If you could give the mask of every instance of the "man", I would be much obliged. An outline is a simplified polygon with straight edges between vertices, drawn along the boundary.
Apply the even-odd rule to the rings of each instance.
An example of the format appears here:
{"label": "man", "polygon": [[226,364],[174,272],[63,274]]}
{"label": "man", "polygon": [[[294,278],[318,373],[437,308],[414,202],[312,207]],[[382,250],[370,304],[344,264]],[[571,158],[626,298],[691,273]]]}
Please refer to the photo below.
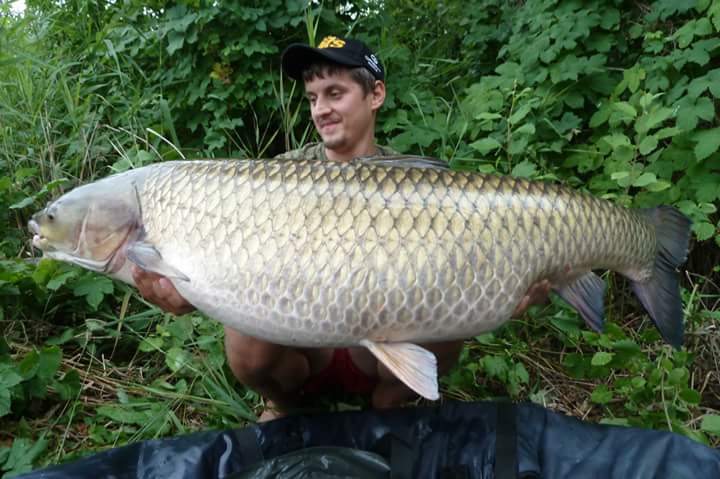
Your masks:
{"label": "man", "polygon": [[[303,80],[313,122],[322,141],[279,156],[290,159],[316,159],[323,161],[347,162],[359,156],[396,154],[391,149],[376,145],[374,133],[377,114],[385,99],[385,70],[378,57],[364,44],[356,40],[332,36],[326,38],[315,48],[298,44],[290,45],[282,55],[283,70],[291,79]],[[266,397],[266,408],[259,420],[267,420],[284,414],[306,395],[323,392],[334,387],[350,392],[370,396],[372,405],[378,409],[397,406],[417,395],[395,377],[364,348],[334,349],[286,347],[247,336],[226,326],[225,331],[226,354],[230,368],[239,381]],[[134,268],[133,276],[142,296],[169,312],[183,315],[194,308],[178,294],[168,279]],[[422,345],[437,356],[439,375],[447,372],[456,362],[462,347],[462,340]],[[519,315],[533,302],[537,302],[548,294],[548,283],[544,282],[532,287],[516,311]]]}

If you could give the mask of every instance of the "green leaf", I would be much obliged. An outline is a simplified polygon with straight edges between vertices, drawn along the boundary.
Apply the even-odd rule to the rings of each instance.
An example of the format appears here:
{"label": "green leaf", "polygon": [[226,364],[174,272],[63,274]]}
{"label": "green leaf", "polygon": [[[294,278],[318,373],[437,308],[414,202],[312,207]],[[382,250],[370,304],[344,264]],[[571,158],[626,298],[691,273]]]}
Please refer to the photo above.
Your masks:
{"label": "green leaf", "polygon": [[49,345],[61,345],[66,343],[73,339],[75,335],[75,331],[74,328],[68,328],[63,329],[60,335],[48,339],[46,342]]}
{"label": "green leaf", "polygon": [[176,319],[168,325],[167,330],[174,339],[180,344],[181,344],[191,338],[193,333],[194,329],[191,318],[187,317],[176,318]]}
{"label": "green leaf", "polygon": [[601,351],[595,353],[592,358],[591,363],[592,366],[604,366],[610,363],[614,357],[614,353],[610,353]]}
{"label": "green leaf", "polygon": [[26,197],[20,201],[9,206],[9,209],[20,209],[24,208],[33,204],[35,200],[34,197]]}
{"label": "green leaf", "polygon": [[656,175],[653,173],[643,173],[633,182],[633,186],[638,187],[644,187],[649,185],[657,181]]}
{"label": "green leaf", "polygon": [[630,146],[631,144],[630,139],[626,136],[622,134],[613,134],[611,135],[607,135],[601,138],[602,141],[604,141],[614,149],[616,149],[622,146]]}
{"label": "green leaf", "polygon": [[182,48],[184,44],[185,37],[184,33],[175,31],[171,31],[168,35],[168,43],[167,50],[170,55],[174,54],[178,50]]}
{"label": "green leaf", "polygon": [[713,2],[710,8],[707,13],[711,19],[716,32],[720,32],[720,3],[716,2]]}
{"label": "green leaf", "polygon": [[515,364],[513,371],[513,375],[517,382],[521,384],[527,384],[529,381],[529,374],[523,364],[519,362]]}
{"label": "green leaf", "polygon": [[35,376],[39,367],[40,356],[37,350],[32,350],[22,359],[18,366],[18,370],[24,380],[29,380]]}
{"label": "green leaf", "polygon": [[677,122],[677,126],[683,130],[689,132],[693,131],[696,127],[700,119],[708,121],[713,120],[715,113],[714,105],[711,99],[703,96],[694,100],[688,96],[683,98],[678,104]]}
{"label": "green leaf", "polygon": [[720,436],[720,415],[707,414],[703,416],[703,418],[700,427],[701,430],[712,434]]}
{"label": "green leaf", "polygon": [[164,338],[157,336],[153,336],[149,337],[143,338],[139,346],[140,351],[144,352],[148,352],[161,351],[164,343]]}
{"label": "green leaf", "polygon": [[601,106],[599,110],[593,114],[588,125],[592,128],[596,128],[601,125],[608,121],[611,113],[612,109],[611,103],[606,103]]}
{"label": "green leaf", "polygon": [[694,150],[697,160],[701,161],[707,158],[717,151],[720,147],[720,128],[715,128],[713,129],[700,131],[693,136],[693,139],[696,143]]}
{"label": "green leaf", "polygon": [[38,176],[38,169],[34,167],[23,167],[15,170],[15,178],[16,182],[20,183],[24,182],[24,180]]}
{"label": "green leaf", "polygon": [[[11,412],[11,397],[10,390],[0,386],[0,419]],[[0,456],[0,466],[3,462],[1,459],[1,453]],[[0,453],[2,450],[0,448]]]}
{"label": "green leaf", "polygon": [[173,347],[175,348],[170,348],[167,352],[165,360],[166,365],[174,372],[178,372],[191,362],[192,356],[186,351],[177,347]]}
{"label": "green leaf", "polygon": [[660,140],[674,136],[678,134],[681,130],[675,127],[671,127],[667,128],[663,128],[659,130],[655,133],[656,139]]}
{"label": "green leaf", "polygon": [[37,377],[47,382],[55,375],[62,361],[62,353],[58,346],[50,346],[42,349],[39,354],[37,374]]}
{"label": "green leaf", "polygon": [[113,281],[107,277],[91,274],[89,274],[77,281],[74,285],[73,292],[75,296],[84,296],[87,302],[93,309],[97,309],[106,294],[111,294],[114,290]]}
{"label": "green leaf", "polygon": [[645,79],[646,73],[644,69],[638,66],[633,67],[624,71],[624,78],[627,83],[629,89],[632,94],[638,89],[641,80]]}
{"label": "green leaf", "polygon": [[136,410],[130,406],[101,406],[96,409],[97,414],[104,416],[114,421],[125,424],[146,425],[152,418],[154,412],[147,410]]}
{"label": "green leaf", "polygon": [[56,389],[62,400],[71,400],[78,396],[81,390],[81,386],[82,386],[79,374],[74,368],[64,375],[63,380],[55,381],[53,383],[54,388]]}
{"label": "green leaf", "polygon": [[509,369],[506,359],[500,356],[490,355],[488,356],[484,356],[480,361],[480,363],[487,375],[491,377],[503,380],[507,378]]}
{"label": "green leaf", "polygon": [[657,192],[663,191],[671,187],[672,183],[666,180],[664,180],[660,179],[653,183],[649,184],[646,188],[648,191],[656,193]]}
{"label": "green leaf", "polygon": [[47,289],[53,290],[53,291],[57,290],[65,284],[66,284],[68,280],[79,275],[77,271],[70,271],[59,275],[51,279],[46,285]]}
{"label": "green leaf", "polygon": [[637,115],[637,110],[633,106],[626,102],[617,102],[613,104],[613,108],[618,111],[630,118],[635,118]]}
{"label": "green leaf", "polygon": [[679,368],[675,368],[669,373],[668,380],[671,385],[677,386],[681,386],[687,384],[689,376],[689,373],[687,369],[683,367]]}
{"label": "green leaf", "polygon": [[608,388],[605,384],[601,384],[595,387],[591,395],[591,401],[597,404],[607,404],[612,400],[613,396],[612,392]]}
{"label": "green leaf", "polygon": [[658,143],[657,137],[653,136],[648,136],[640,143],[639,147],[639,151],[641,155],[647,155],[653,151],[657,147]]}
{"label": "green leaf", "polygon": [[713,204],[709,203],[698,203],[697,205],[697,209],[701,212],[707,215],[714,213],[717,211],[717,207]]}
{"label": "green leaf", "polygon": [[694,405],[698,405],[701,400],[701,396],[699,392],[690,388],[686,388],[680,391],[680,396],[682,399],[690,404]]}
{"label": "green leaf", "polygon": [[[710,175],[706,174],[703,179],[704,181],[697,187],[695,195],[698,201],[710,204],[720,198],[720,175],[716,174]],[[707,214],[713,213],[714,211],[707,212],[703,211]]]}
{"label": "green leaf", "polygon": [[711,238],[715,235],[716,231],[715,226],[710,223],[706,222],[700,222],[696,223],[693,223],[692,229],[696,234],[698,240],[703,241]]}
{"label": "green leaf", "polygon": [[8,455],[3,466],[3,470],[8,471],[3,477],[31,471],[33,462],[46,450],[48,443],[47,439],[40,439],[34,443],[25,438],[18,438],[13,441]]}
{"label": "green leaf", "polygon": [[488,137],[474,142],[469,145],[470,147],[484,155],[491,151],[498,149],[503,145],[493,138]]}
{"label": "green leaf", "polygon": [[482,112],[473,117],[477,120],[483,121],[487,121],[494,120],[502,118],[502,115],[501,115],[497,113],[486,112]]}
{"label": "green leaf", "polygon": [[620,14],[618,10],[611,7],[603,8],[601,18],[600,25],[603,29],[608,30],[614,29],[618,25],[620,21]]}
{"label": "green leaf", "polygon": [[535,164],[529,161],[525,160],[516,165],[512,170],[511,175],[516,177],[529,178],[535,174],[537,170]]}
{"label": "green leaf", "polygon": [[508,121],[511,125],[515,125],[520,121],[525,118],[532,108],[532,104],[524,104],[515,112],[511,115]]}
{"label": "green leaf", "polygon": [[21,375],[18,373],[13,365],[5,363],[0,363],[0,389],[9,389],[22,382],[23,379]]}
{"label": "green leaf", "polygon": [[530,135],[535,134],[536,128],[535,130],[535,125],[532,123],[526,123],[519,128],[514,131],[513,130],[513,134],[526,134]]}

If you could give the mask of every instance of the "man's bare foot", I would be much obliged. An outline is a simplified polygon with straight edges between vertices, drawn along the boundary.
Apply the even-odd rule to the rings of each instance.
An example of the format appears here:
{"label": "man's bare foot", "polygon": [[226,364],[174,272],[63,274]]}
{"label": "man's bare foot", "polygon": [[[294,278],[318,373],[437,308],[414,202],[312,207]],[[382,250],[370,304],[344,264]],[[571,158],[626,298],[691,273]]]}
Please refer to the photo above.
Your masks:
{"label": "man's bare foot", "polygon": [[265,403],[265,407],[263,411],[258,418],[258,422],[265,422],[287,416],[288,412],[284,410],[277,407],[272,401],[266,400]]}

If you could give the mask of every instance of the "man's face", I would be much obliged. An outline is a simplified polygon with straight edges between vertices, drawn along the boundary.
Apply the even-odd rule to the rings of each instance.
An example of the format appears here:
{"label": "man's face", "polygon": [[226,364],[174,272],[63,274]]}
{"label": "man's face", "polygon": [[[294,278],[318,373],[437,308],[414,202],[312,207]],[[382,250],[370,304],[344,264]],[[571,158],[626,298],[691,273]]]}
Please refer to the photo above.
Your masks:
{"label": "man's face", "polygon": [[375,91],[365,95],[360,85],[352,80],[348,71],[342,70],[332,74],[326,74],[324,78],[316,77],[309,81],[305,82],[306,95],[310,103],[312,118],[316,128],[320,135],[326,148],[340,152],[352,150],[361,141],[374,134],[374,112],[381,105],[384,98],[384,89],[381,100]]}

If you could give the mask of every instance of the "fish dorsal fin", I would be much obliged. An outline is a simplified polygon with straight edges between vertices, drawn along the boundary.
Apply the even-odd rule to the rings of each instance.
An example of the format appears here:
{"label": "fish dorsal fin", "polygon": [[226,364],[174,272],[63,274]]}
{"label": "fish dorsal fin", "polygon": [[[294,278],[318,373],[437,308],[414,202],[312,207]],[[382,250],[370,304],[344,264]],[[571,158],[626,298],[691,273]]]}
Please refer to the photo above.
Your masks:
{"label": "fish dorsal fin", "polygon": [[389,167],[412,168],[429,168],[446,170],[450,169],[449,164],[445,161],[437,158],[420,156],[406,155],[393,155],[389,156],[372,156],[358,157],[353,160],[359,163],[367,165]]}
{"label": "fish dorsal fin", "polygon": [[554,288],[555,292],[578,311],[585,321],[588,326],[597,332],[602,332],[604,328],[604,306],[605,282],[593,272],[589,272],[568,283]]}
{"label": "fish dorsal fin", "polygon": [[129,245],[127,249],[127,255],[128,259],[142,269],[147,271],[156,273],[172,279],[178,279],[189,282],[190,280],[187,276],[177,269],[164,261],[161,255],[153,245],[149,243],[141,241],[137,241]]}
{"label": "fish dorsal fin", "polygon": [[410,343],[385,343],[363,340],[359,343],[365,347],[399,379],[411,389],[423,397],[432,400],[439,399],[437,376],[437,359],[433,353],[417,345]]}

